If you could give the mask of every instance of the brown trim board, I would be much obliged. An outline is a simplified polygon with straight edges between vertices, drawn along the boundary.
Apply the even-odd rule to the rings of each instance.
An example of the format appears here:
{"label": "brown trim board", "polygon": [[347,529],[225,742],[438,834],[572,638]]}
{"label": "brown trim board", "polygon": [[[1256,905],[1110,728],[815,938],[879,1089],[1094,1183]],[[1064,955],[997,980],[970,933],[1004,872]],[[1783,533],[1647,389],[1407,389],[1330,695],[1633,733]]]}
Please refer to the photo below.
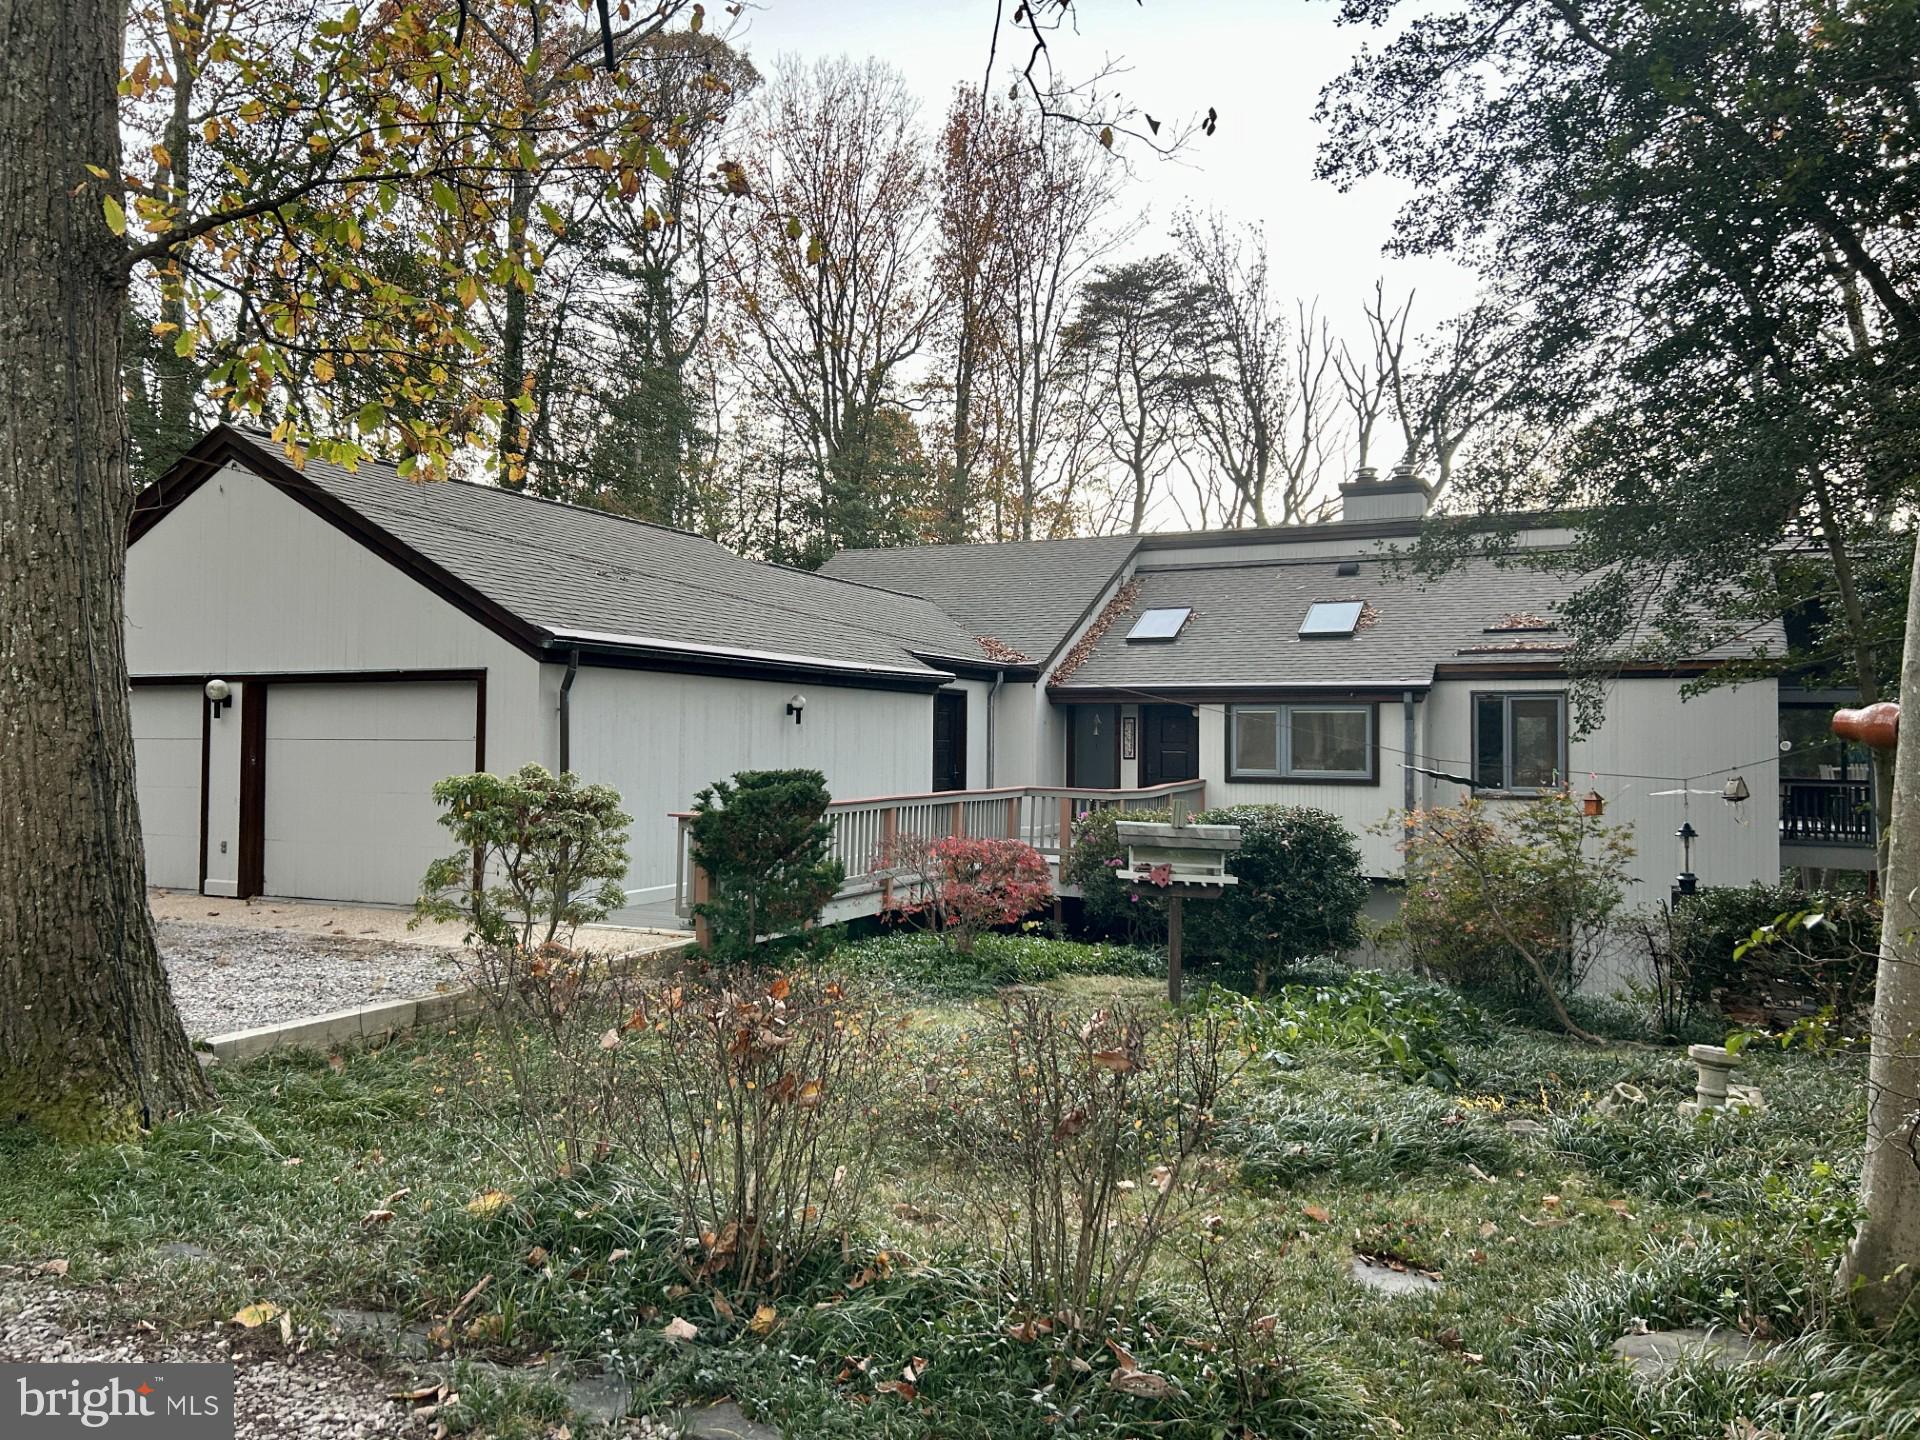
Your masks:
{"label": "brown trim board", "polygon": [[240,743],[239,820],[236,897],[247,900],[262,893],[264,886],[264,812],[265,804],[266,720],[269,686],[257,680],[242,685],[240,705],[241,733]]}

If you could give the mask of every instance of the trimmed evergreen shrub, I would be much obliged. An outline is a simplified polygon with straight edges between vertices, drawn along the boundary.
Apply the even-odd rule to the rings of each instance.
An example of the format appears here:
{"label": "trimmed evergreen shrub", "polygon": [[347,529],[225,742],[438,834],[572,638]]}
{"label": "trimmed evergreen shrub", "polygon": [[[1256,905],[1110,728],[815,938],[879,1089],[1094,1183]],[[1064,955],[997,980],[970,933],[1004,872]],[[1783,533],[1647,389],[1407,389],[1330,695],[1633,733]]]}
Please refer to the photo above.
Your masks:
{"label": "trimmed evergreen shrub", "polygon": [[711,894],[694,911],[709,927],[715,958],[735,963],[752,960],[760,937],[800,937],[811,931],[844,879],[844,867],[831,856],[832,828],[825,815],[830,798],[823,773],[813,770],[741,772],[730,781],[717,781],[698,794],[691,826],[693,859],[709,875]]}

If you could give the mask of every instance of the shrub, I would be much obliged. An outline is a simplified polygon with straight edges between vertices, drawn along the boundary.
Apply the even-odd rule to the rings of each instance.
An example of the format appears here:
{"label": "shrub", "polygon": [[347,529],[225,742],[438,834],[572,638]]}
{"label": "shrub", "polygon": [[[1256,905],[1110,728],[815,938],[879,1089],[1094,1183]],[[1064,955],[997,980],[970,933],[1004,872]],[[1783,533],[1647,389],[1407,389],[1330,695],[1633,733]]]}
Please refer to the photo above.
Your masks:
{"label": "shrub", "polygon": [[[1116,824],[1123,816],[1118,808],[1108,807],[1081,813],[1072,825],[1073,845],[1063,869],[1062,881],[1081,890],[1083,916],[1090,927],[1102,934],[1119,936],[1136,945],[1161,944],[1166,939],[1166,911],[1164,901],[1148,887],[1138,886],[1120,876],[1126,861],[1126,847],[1119,842]],[[1169,811],[1126,811],[1123,817],[1131,821],[1166,823],[1172,818]]]}
{"label": "shrub", "polygon": [[1633,849],[1628,829],[1596,823],[1567,797],[1555,795],[1497,810],[1480,799],[1410,813],[1401,847],[1407,858],[1406,888],[1399,915],[1382,937],[1398,945],[1412,962],[1456,985],[1547,1002],[1570,1033],[1584,1033],[1566,1012],[1562,996],[1577,988],[1592,966],[1609,923],[1623,898]]}
{"label": "shrub", "polygon": [[572,772],[556,777],[535,763],[507,776],[479,773],[449,777],[433,786],[434,799],[444,809],[439,821],[460,842],[461,851],[433,862],[423,878],[415,918],[460,922],[468,926],[467,941],[493,947],[514,946],[527,952],[619,908],[625,898],[619,884],[628,870],[627,835],[633,818],[621,811],[619,794],[608,786],[583,784]]}
{"label": "shrub", "polygon": [[564,952],[484,951],[513,967],[486,989],[491,1044],[475,1054],[475,1074],[463,1091],[517,1141],[522,1168],[535,1180],[590,1177],[598,1184],[638,1183],[675,1232],[665,1250],[687,1284],[739,1298],[772,1293],[815,1257],[837,1252],[859,1211],[877,1141],[871,1097],[879,1091],[898,1026],[823,977],[773,976],[740,968],[704,983],[684,977],[643,980],[606,971]]}
{"label": "shrub", "polygon": [[974,1202],[996,1244],[1009,1289],[1024,1312],[1014,1331],[1025,1338],[1057,1331],[1076,1344],[1096,1342],[1113,1320],[1129,1313],[1156,1251],[1192,1202],[1192,1169],[1212,1134],[1213,1111],[1230,1076],[1231,1025],[1216,1013],[1187,1011],[1166,1021],[1131,1011],[1073,1012],[1043,992],[1027,990],[1004,999],[998,1012],[1000,1061],[982,1109],[999,1129],[1013,1174],[1003,1178],[983,1164],[973,1168],[983,1189]]}
{"label": "shrub", "polygon": [[1360,943],[1359,921],[1369,890],[1355,837],[1336,816],[1309,806],[1260,805],[1219,808],[1195,817],[1198,823],[1240,826],[1241,846],[1226,862],[1238,882],[1219,899],[1197,903],[1186,911],[1195,946],[1206,954],[1249,962],[1254,966],[1257,992],[1265,994],[1270,963],[1284,968],[1315,956],[1330,956]]}
{"label": "shrub", "polygon": [[1842,1018],[1868,1005],[1877,966],[1880,921],[1878,904],[1863,896],[1804,891],[1795,886],[1755,884],[1745,887],[1708,887],[1678,901],[1672,916],[1672,948],[1693,1000],[1795,1005],[1808,1002],[1829,1007]]}
{"label": "shrub", "polygon": [[695,907],[695,914],[709,925],[713,952],[724,962],[747,962],[763,938],[794,936],[810,931],[844,880],[844,867],[831,857],[832,827],[825,817],[830,798],[823,774],[812,770],[741,772],[730,781],[718,781],[697,794],[691,829],[693,860],[709,875],[710,896]]}
{"label": "shrub", "polygon": [[962,955],[971,953],[978,938],[993,927],[1015,924],[1052,900],[1053,890],[1048,864],[1035,848],[1015,839],[951,836],[935,838],[903,837],[886,848],[880,863],[907,876],[904,886],[896,880],[896,897],[889,909],[894,917],[922,916],[934,933]]}

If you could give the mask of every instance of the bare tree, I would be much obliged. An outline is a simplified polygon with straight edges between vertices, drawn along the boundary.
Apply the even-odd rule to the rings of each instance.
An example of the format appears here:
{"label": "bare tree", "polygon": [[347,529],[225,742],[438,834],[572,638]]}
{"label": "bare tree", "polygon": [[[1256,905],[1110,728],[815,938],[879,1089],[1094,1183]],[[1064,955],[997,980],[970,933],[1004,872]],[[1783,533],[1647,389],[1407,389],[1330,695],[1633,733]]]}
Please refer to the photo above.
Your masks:
{"label": "bare tree", "polygon": [[1315,307],[1298,301],[1292,335],[1269,289],[1264,234],[1256,227],[1239,229],[1215,213],[1202,220],[1189,214],[1176,225],[1175,235],[1198,269],[1200,310],[1187,333],[1192,348],[1186,364],[1193,378],[1186,392],[1192,425],[1208,464],[1203,479],[1203,515],[1210,507],[1224,526],[1294,524],[1324,518],[1329,503],[1321,485],[1331,458],[1336,353],[1328,326]]}
{"label": "bare tree", "polygon": [[881,417],[899,403],[903,368],[923,348],[935,313],[935,290],[924,262],[933,219],[927,151],[917,126],[917,105],[899,73],[875,59],[857,63],[843,57],[805,65],[786,59],[751,111],[743,140],[751,159],[743,173],[751,196],[749,212],[725,263],[734,304],[755,340],[764,375],[759,394],[805,442],[814,462],[819,523],[814,553],[890,538],[895,499],[885,488],[897,468],[890,453],[899,428]]}
{"label": "bare tree", "polygon": [[1387,307],[1384,279],[1376,279],[1372,300],[1363,304],[1370,353],[1358,357],[1343,343],[1335,359],[1336,374],[1351,418],[1355,467],[1371,465],[1375,432],[1390,403],[1395,376],[1399,373],[1413,295],[1392,310]]}

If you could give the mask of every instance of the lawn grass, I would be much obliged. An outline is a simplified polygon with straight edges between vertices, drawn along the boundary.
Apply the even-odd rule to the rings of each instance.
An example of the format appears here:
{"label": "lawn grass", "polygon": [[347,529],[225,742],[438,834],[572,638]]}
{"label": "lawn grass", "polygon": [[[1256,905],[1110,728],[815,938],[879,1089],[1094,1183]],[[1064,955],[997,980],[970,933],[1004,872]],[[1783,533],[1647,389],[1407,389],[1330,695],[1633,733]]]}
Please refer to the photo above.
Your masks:
{"label": "lawn grass", "polygon": [[[1682,1050],[1579,1046],[1398,980],[1322,976],[1254,1005],[1216,995],[1240,1022],[1249,1062],[1223,1104],[1202,1208],[1236,1253],[1261,1257],[1281,1355],[1252,1434],[1520,1440],[1591,1435],[1875,1437],[1920,1433],[1920,1345],[1863,1342],[1829,1306],[1826,1281],[1850,1223],[1865,1113],[1861,1060],[1749,1049],[1740,1078],[1763,1088],[1766,1112],[1695,1122],[1674,1115],[1693,1078]],[[850,967],[887,985],[914,1013],[898,1075],[873,1100],[892,1116],[866,1227],[846,1251],[789,1280],[769,1335],[680,1283],[668,1207],[610,1170],[532,1185],[514,1170],[508,1136],[467,1091],[490,1080],[482,1031],[444,1028],[334,1057],[274,1057],[214,1071],[219,1108],[163,1126],[142,1145],[65,1150],[0,1135],[0,1259],[67,1259],[92,1308],[198,1328],[262,1299],[287,1307],[303,1332],[331,1305],[372,1306],[431,1323],[491,1274],[469,1317],[489,1317],[462,1348],[505,1361],[549,1350],[589,1366],[610,1357],[635,1379],[646,1408],[729,1394],[800,1436],[1233,1435],[1228,1374],[1181,1244],[1162,1250],[1122,1341],[1142,1365],[1175,1381],[1174,1399],[1133,1400],[1108,1387],[1115,1362],[1096,1346],[1089,1374],[1065,1365],[1060,1347],[1008,1335],[1009,1303],[961,1198],[992,1150],[993,1117],[953,1097],[995,1060],[992,992],[973,975],[911,981],[927,958],[896,950]],[[1767,1363],[1731,1376],[1686,1363],[1659,1385],[1630,1379],[1606,1346],[1634,1325],[1738,1325],[1781,1347]],[[1025,940],[1011,963],[1086,1007],[1161,1004],[1137,954],[1046,956]],[[1355,1252],[1391,1256],[1442,1277],[1431,1296],[1381,1298],[1347,1278]],[[551,1396],[507,1388],[467,1416],[478,1433],[538,1433],[552,1420]],[[168,1240],[206,1245],[215,1262],[157,1258]],[[701,1327],[699,1341],[675,1346],[659,1333],[674,1316]],[[917,1399],[879,1390],[912,1368]],[[1520,1117],[1546,1125],[1540,1138],[1508,1129]]]}

